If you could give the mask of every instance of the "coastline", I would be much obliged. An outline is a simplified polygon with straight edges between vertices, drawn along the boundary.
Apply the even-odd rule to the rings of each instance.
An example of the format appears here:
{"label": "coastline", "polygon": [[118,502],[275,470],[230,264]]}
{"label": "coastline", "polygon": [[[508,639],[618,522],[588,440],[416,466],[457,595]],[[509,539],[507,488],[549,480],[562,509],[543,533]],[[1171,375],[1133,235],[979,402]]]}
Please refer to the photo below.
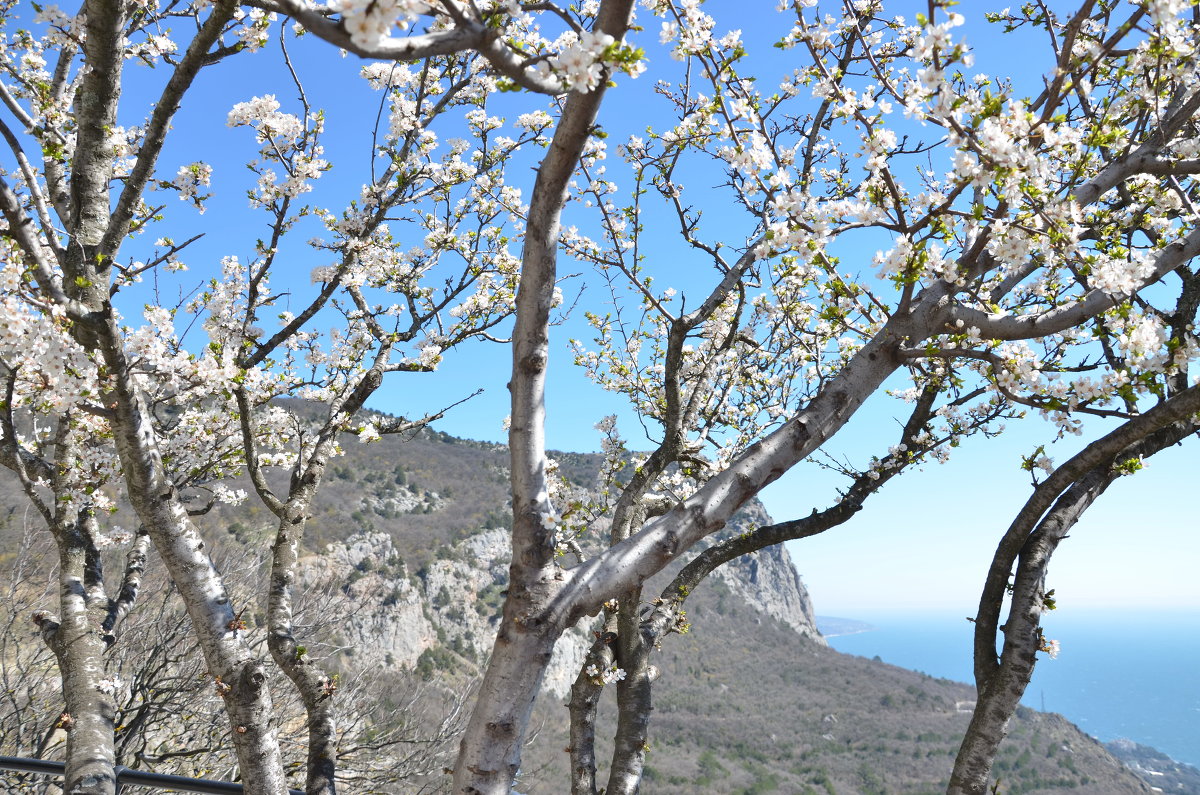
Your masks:
{"label": "coastline", "polygon": [[845,637],[872,632],[879,630],[875,627],[837,632],[822,632],[822,637],[827,639]]}
{"label": "coastline", "polygon": [[[1133,609],[1114,610],[1061,609],[1045,616],[1046,635],[1062,641],[1062,652],[1056,660],[1040,659],[1022,705],[1060,714],[1103,743],[1123,738],[1156,750],[1185,765],[1200,766],[1200,720],[1200,683],[1194,675],[1194,661],[1200,654],[1200,611],[1189,608],[1152,611]],[[971,655],[973,628],[959,613],[877,610],[865,614],[869,621],[856,621],[879,631],[851,631],[852,626],[831,625],[830,646],[840,652],[866,657],[878,656],[885,662],[940,678],[969,683],[973,680]],[[1135,628],[1136,644],[1115,628]],[[1142,674],[1131,678],[1131,670]]]}

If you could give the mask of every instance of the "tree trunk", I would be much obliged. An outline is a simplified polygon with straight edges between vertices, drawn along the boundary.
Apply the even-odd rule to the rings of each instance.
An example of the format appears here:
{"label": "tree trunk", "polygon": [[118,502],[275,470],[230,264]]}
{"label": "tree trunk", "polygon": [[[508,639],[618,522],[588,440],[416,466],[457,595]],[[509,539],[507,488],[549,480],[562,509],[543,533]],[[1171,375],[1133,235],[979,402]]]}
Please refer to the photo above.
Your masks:
{"label": "tree trunk", "polygon": [[205,543],[191,522],[175,488],[163,468],[153,426],[143,398],[134,383],[111,316],[98,333],[106,365],[113,374],[114,438],[131,502],[180,593],[218,694],[223,698],[247,795],[284,795],[287,790],[265,668],[240,634],[238,617],[219,575],[205,551]]}
{"label": "tree trunk", "polygon": [[477,704],[486,704],[487,711],[476,709],[460,743],[459,764],[454,777],[454,792],[466,795],[501,795],[508,793],[520,769],[520,750],[530,715],[555,643],[560,633],[529,626],[511,611],[506,609],[497,638],[494,650],[479,691]]}
{"label": "tree trunk", "polygon": [[976,683],[979,690],[975,711],[957,756],[947,793],[951,795],[983,795],[987,792],[991,769],[1000,744],[1007,735],[1010,720],[1023,696],[1034,671],[1037,653],[1043,645],[1040,617],[1044,609],[1046,567],[1056,547],[1082,514],[1117,476],[1108,465],[1092,472],[1064,495],[1042,522],[1022,551],[1012,597],[1012,604],[1004,631],[1005,639],[998,669],[986,683]]}
{"label": "tree trunk", "polygon": [[59,725],[67,734],[64,785],[64,792],[74,795],[114,795],[116,790],[114,737],[115,707],[112,695],[101,691],[104,645],[92,619],[84,589],[86,549],[74,520],[68,526],[59,526],[55,533],[59,551],[59,596],[61,619],[56,622],[42,616],[39,621],[43,635],[57,658],[66,708]]}
{"label": "tree trunk", "polygon": [[652,686],[649,663],[650,646],[643,637],[638,611],[642,589],[638,589],[621,598],[618,610],[617,666],[625,671],[625,678],[617,682],[618,723],[614,738],[614,748],[605,795],[634,795],[638,793],[644,768],[652,706]]}
{"label": "tree trunk", "polygon": [[[1087,447],[1053,474],[1075,478],[1027,537],[1019,552],[1008,619],[1004,626],[1005,642],[998,662],[995,657],[996,618],[1000,606],[992,603],[996,582],[1006,583],[1011,566],[1007,541],[1025,526],[1020,519],[1045,499],[1044,490],[1056,488],[1049,479],[1036,489],[996,552],[976,619],[975,662],[978,703],[959,751],[947,791],[948,795],[983,795],[988,792],[988,782],[997,750],[1007,733],[1009,723],[1031,679],[1038,650],[1047,650],[1039,619],[1046,607],[1045,576],[1053,552],[1083,514],[1121,473],[1115,466],[1123,461],[1148,457],[1183,440],[1199,428],[1193,413],[1200,400],[1200,389],[1192,386]],[[1114,440],[1124,441],[1129,445],[1113,452]],[[1140,428],[1141,439],[1128,438]]]}
{"label": "tree trunk", "polygon": [[[549,354],[548,335],[549,314],[553,305],[560,222],[569,183],[592,130],[605,90],[604,82],[590,93],[570,93],[536,178],[531,198],[522,257],[522,275],[517,294],[512,356],[510,451],[513,516],[513,549],[509,594],[491,658],[463,739],[455,767],[454,791],[466,795],[507,792],[520,768],[520,751],[533,705],[555,643],[567,624],[547,619],[546,613],[561,585],[563,574],[554,558],[554,532],[544,524],[550,510],[545,478],[545,379]],[[633,0],[603,0],[594,28],[622,40],[630,23]]]}
{"label": "tree trunk", "polygon": [[595,733],[598,702],[603,692],[603,682],[589,672],[589,667],[594,666],[597,671],[607,670],[613,663],[613,652],[611,643],[606,642],[609,631],[615,635],[616,624],[611,617],[603,623],[600,632],[584,659],[572,688],[568,706],[570,718],[570,745],[568,749],[571,761],[571,795],[596,795],[596,776]]}
{"label": "tree trunk", "polygon": [[[832,437],[900,364],[896,351],[902,340],[914,345],[939,323],[947,287],[942,282],[924,291],[909,314],[893,316],[883,330],[857,353],[809,404],[781,428],[760,441],[690,497],[631,536],[568,572],[558,569],[553,559],[553,537],[542,524],[545,499],[542,438],[544,345],[539,349],[535,331],[522,339],[521,294],[518,298],[518,327],[514,337],[513,415],[510,435],[514,502],[513,557],[505,616],[458,760],[455,779],[456,793],[502,792],[499,768],[508,763],[514,772],[519,766],[519,747],[528,725],[511,726],[514,719],[526,720],[544,670],[530,671],[529,665],[547,665],[554,642],[565,628],[583,616],[598,610],[607,599],[636,587],[702,539],[718,531],[731,515],[761,490]],[[530,272],[526,270],[520,290],[525,291]]]}
{"label": "tree trunk", "polygon": [[289,511],[288,516],[281,521],[273,551],[271,577],[268,596],[268,646],[274,661],[293,683],[301,697],[306,710],[308,734],[306,785],[306,795],[334,795],[336,791],[337,727],[333,680],[303,654],[294,634],[291,585],[295,578],[300,545],[305,525],[303,511]]}
{"label": "tree trunk", "polygon": [[337,715],[334,696],[337,688],[331,677],[304,654],[295,636],[293,617],[294,603],[292,588],[297,575],[300,547],[306,529],[309,509],[322,481],[329,457],[334,453],[343,418],[359,411],[367,399],[382,384],[382,370],[372,368],[349,395],[332,402],[329,415],[307,460],[299,459],[297,475],[290,484],[287,502],[282,502],[271,492],[259,469],[250,418],[252,410],[248,397],[241,391],[236,396],[243,416],[242,425],[244,443],[252,480],[259,495],[279,520],[272,556],[268,601],[268,647],[274,661],[296,687],[306,710],[308,734],[306,780],[306,795],[335,795],[338,748]]}

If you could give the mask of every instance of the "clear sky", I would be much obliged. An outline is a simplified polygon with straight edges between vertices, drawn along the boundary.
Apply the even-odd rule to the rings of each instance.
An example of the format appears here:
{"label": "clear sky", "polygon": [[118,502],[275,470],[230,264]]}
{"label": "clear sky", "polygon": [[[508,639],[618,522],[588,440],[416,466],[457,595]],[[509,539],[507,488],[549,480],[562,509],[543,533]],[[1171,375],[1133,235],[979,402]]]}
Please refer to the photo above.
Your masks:
{"label": "clear sky", "polygon": [[[941,608],[970,613],[997,539],[1030,492],[1029,475],[1019,469],[1020,458],[1052,433],[1037,420],[993,440],[971,439],[944,466],[932,464],[893,480],[850,524],[789,547],[821,613],[846,616],[883,607]],[[1158,455],[1146,470],[1113,486],[1060,548],[1052,567],[1050,587],[1056,588],[1062,606],[1200,606],[1200,526],[1194,508],[1196,449],[1195,443]],[[254,237],[265,234],[265,217],[247,211],[244,194],[253,177],[240,166],[256,149],[248,131],[224,128],[224,117],[233,104],[266,93],[278,93],[286,111],[295,93],[283,76],[274,44],[267,51],[206,72],[187,101],[162,162],[170,169],[201,158],[215,165],[213,196],[206,217],[189,216],[169,193],[163,195],[173,216],[184,218],[175,237],[206,228],[210,233],[182,256],[198,279],[214,273],[221,255],[251,256]],[[372,404],[374,408],[411,416],[440,408],[483,386],[485,393],[453,411],[438,428],[465,437],[503,442],[502,421],[508,413],[508,349],[481,343],[450,354],[436,374],[396,374]],[[297,66],[315,106],[328,110],[327,156],[335,168],[321,180],[315,200],[337,210],[357,194],[370,148],[369,128],[378,109],[378,96],[351,76],[362,62],[339,58],[324,43],[294,44]],[[620,401],[590,384],[572,364],[566,338],[587,335],[578,315],[555,332],[551,363],[547,437],[552,448],[583,451],[599,449],[599,436],[592,426],[608,413],[623,415],[622,431],[637,445],[636,428]],[[1040,71],[1018,38],[1003,40],[975,19],[990,3],[972,1],[957,8],[969,16],[968,41],[978,49],[977,71],[1035,80]],[[829,505],[837,482],[815,467],[801,466],[766,491],[762,497],[775,519],[793,518]],[[651,52],[651,71],[637,83],[623,76],[607,100],[601,121],[611,129],[635,131],[647,121],[645,106],[654,78],[658,24],[651,23],[636,41]],[[869,404],[833,444],[834,449],[855,453],[859,464],[878,450],[879,433],[895,434],[887,398]],[[745,27],[747,41],[774,25],[771,2],[762,2],[762,12],[745,13],[745,4],[716,0],[705,7],[718,17],[718,34],[731,27]],[[275,285],[291,280],[297,294],[308,288],[308,274],[316,263],[307,249],[298,244]],[[604,312],[605,293],[590,284],[580,304]],[[544,105],[539,98],[513,97],[514,115]],[[786,55],[769,49],[762,63],[770,71],[787,65]],[[1075,439],[1048,451],[1060,463],[1074,451]],[[145,69],[138,78],[150,86],[165,76]],[[926,7],[924,1],[894,4],[910,14]],[[511,178],[529,191],[532,170]],[[689,285],[688,271],[675,271],[680,289]],[[745,228],[731,229],[730,244],[738,244]],[[668,259],[676,255],[665,245],[655,256]],[[562,271],[579,269],[564,261]],[[862,251],[864,264],[874,251]]]}
{"label": "clear sky", "polygon": [[[1035,418],[1027,426],[1015,424],[999,439],[971,438],[944,465],[932,464],[893,480],[846,525],[816,537],[790,543],[788,548],[821,614],[854,616],[856,612],[897,608],[974,613],[980,588],[997,541],[1031,492],[1029,474],[1019,468],[1021,457],[1046,438],[1047,426]],[[1140,473],[1118,480],[1090,509],[1058,549],[1050,567],[1047,586],[1055,589],[1060,609],[1109,607],[1200,608],[1200,580],[1194,575],[1200,560],[1200,525],[1191,496],[1196,484],[1197,448],[1194,440],[1156,455]],[[791,472],[762,497],[775,517],[804,514],[803,474]],[[1080,445],[1074,438],[1051,453],[1061,463]],[[869,427],[847,429],[850,434],[869,434]]]}

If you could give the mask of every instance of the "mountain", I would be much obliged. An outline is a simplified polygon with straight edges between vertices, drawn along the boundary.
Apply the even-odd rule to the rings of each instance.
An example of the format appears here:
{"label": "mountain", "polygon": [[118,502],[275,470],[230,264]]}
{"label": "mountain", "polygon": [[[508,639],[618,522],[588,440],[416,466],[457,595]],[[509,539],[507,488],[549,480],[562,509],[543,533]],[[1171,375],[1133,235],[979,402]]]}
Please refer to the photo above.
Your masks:
{"label": "mountain", "polygon": [[[974,701],[973,687],[834,652],[818,632],[811,601],[785,549],[777,546],[723,568],[701,585],[686,603],[692,632],[665,638],[655,663],[663,670],[657,685],[645,793],[941,793]],[[314,535],[326,545],[308,560],[306,578],[340,578],[365,608],[340,641],[354,648],[352,667],[409,666],[436,681],[466,682],[479,673],[488,653],[507,576],[507,455],[504,448],[427,431],[404,443],[388,440],[368,446],[350,443],[318,511]],[[1021,708],[996,767],[1005,793],[1142,793],[1150,789],[1098,743],[1062,718]],[[567,717],[564,698],[588,643],[588,625],[568,633],[556,650],[535,715],[538,737],[526,751],[518,790],[529,795],[559,795],[566,780]],[[591,483],[599,460],[596,455],[555,454],[562,472],[580,487]],[[740,514],[725,532],[771,521],[757,501]],[[612,705],[601,717],[599,737],[612,736]],[[658,593],[671,570],[652,581],[646,593]],[[612,748],[600,747],[601,764]]]}
{"label": "mountain", "polygon": [[[644,791],[648,795],[680,793],[941,793],[974,701],[972,687],[836,652],[826,645],[814,619],[812,602],[784,548],[776,547],[735,562],[712,575],[691,595],[686,606],[692,631],[665,638],[654,662],[660,667]],[[430,691],[467,693],[487,658],[508,578],[509,520],[506,448],[425,430],[407,439],[388,438],[370,445],[347,440],[344,456],[333,462],[309,526],[301,584],[312,593],[337,592],[342,605],[318,647],[335,651],[326,664],[359,681],[393,682],[401,675],[423,679]],[[1098,743],[1062,718],[1020,708],[996,763],[1002,793],[1149,793],[1149,787]],[[565,694],[576,674],[593,627],[581,623],[558,644],[535,715],[536,740],[527,748],[517,790],[528,795],[560,795],[567,779]],[[216,553],[232,558],[269,547],[274,519],[251,495],[240,507],[221,506],[199,519]],[[592,486],[600,461],[597,455],[556,453],[560,473],[578,489]],[[611,752],[612,696],[606,692],[598,730],[601,767]],[[771,521],[757,501],[737,516],[725,533]],[[14,478],[1,477],[0,502],[13,517],[21,502]],[[654,595],[672,574],[669,569],[650,583],[645,593]],[[134,525],[128,509],[123,507],[113,521]],[[439,773],[425,783],[445,785]],[[385,686],[375,697],[390,699]]]}

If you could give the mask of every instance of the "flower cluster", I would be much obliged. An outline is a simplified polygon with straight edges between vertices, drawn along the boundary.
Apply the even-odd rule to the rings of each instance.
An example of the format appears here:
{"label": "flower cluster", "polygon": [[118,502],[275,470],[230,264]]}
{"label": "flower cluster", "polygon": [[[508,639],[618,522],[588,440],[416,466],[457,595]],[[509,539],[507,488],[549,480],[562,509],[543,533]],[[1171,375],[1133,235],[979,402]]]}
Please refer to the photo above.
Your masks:
{"label": "flower cluster", "polygon": [[179,192],[179,200],[190,201],[201,214],[205,211],[204,201],[212,195],[201,190],[209,186],[213,170],[211,166],[198,162],[181,166],[171,184]]}
{"label": "flower cluster", "polygon": [[363,47],[372,47],[388,37],[395,26],[404,31],[419,16],[430,12],[430,5],[422,0],[337,0],[332,5],[333,10],[341,14],[346,29],[355,43]]}
{"label": "flower cluster", "polygon": [[312,183],[331,167],[323,157],[324,151],[318,140],[323,128],[323,117],[319,115],[303,119],[280,110],[281,105],[273,95],[264,95],[235,105],[227,115],[227,125],[231,127],[251,127],[255,132],[256,141],[262,145],[259,153],[263,162],[276,164],[285,171],[281,177],[272,166],[265,166],[259,161],[250,162],[249,168],[259,175],[256,189],[249,194],[253,206],[268,208],[283,200],[294,198],[313,189]]}
{"label": "flower cluster", "polygon": [[550,78],[554,76],[561,80],[566,89],[586,93],[597,87],[602,76],[606,55],[614,43],[614,39],[611,35],[586,31],[575,41],[562,48],[556,56],[539,64],[539,70],[543,77]]}
{"label": "flower cluster", "polygon": [[594,685],[601,686],[624,680],[626,677],[626,671],[618,667],[614,664],[610,667],[602,669],[595,664],[589,664],[584,671]]}

